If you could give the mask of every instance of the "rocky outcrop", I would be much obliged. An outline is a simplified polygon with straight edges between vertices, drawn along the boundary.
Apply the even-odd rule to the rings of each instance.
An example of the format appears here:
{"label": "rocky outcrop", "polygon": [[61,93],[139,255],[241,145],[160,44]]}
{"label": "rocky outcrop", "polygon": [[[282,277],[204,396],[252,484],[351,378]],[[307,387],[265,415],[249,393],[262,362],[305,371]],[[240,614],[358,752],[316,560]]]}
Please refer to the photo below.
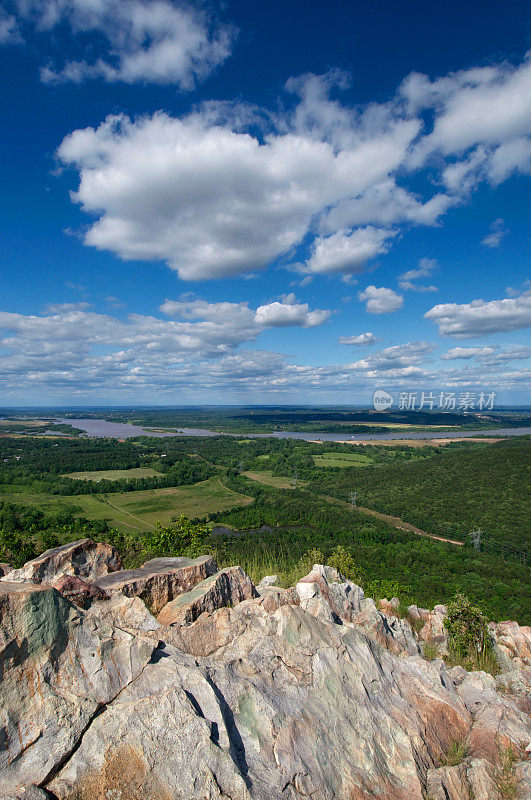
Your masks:
{"label": "rocky outcrop", "polygon": [[[309,574],[299,580],[295,588],[299,596],[302,607],[317,616],[319,612],[324,613],[325,618],[330,619],[349,621],[366,606],[367,602],[362,588],[344,579],[337,570],[331,567],[315,564]],[[374,605],[373,600],[368,601]]]}
{"label": "rocky outcrop", "polygon": [[[381,609],[357,587],[330,568],[318,565],[291,590],[265,585],[260,596],[239,566],[218,571],[213,559],[157,559],[134,571],[125,571],[96,580],[109,599],[94,598],[84,610],[50,586],[0,581],[0,676],[3,702],[0,712],[0,798],[39,800],[47,795],[62,800],[360,800],[470,800],[500,800],[497,775],[502,751],[510,747],[520,754],[531,733],[525,707],[531,688],[531,672],[516,668],[495,678],[481,672],[469,673],[459,667],[448,669],[441,658],[429,663],[421,657],[415,631],[407,621]],[[524,792],[530,775],[523,760],[510,776]],[[455,742],[467,743],[462,761],[446,767]],[[158,608],[158,620],[151,614],[163,598],[175,595]]]}
{"label": "rocky outcrop", "polygon": [[90,539],[84,539],[45,551],[42,555],[26,563],[22,568],[13,570],[3,575],[3,580],[12,582],[23,581],[52,584],[63,575],[69,575],[76,576],[88,581],[93,581],[105,575],[121,570],[123,566],[121,559],[115,548],[108,544],[96,543]]}
{"label": "rocky outcrop", "polygon": [[315,564],[312,571],[298,582],[295,588],[298,595],[301,607],[313,615],[329,623],[351,623],[363,629],[382,645],[396,654],[405,654],[416,655],[420,653],[420,648],[416,640],[409,622],[400,618],[387,616],[376,608],[374,601],[370,598],[365,598],[362,588],[344,579],[334,568]]}
{"label": "rocky outcrop", "polygon": [[150,560],[138,569],[120,571],[119,573],[109,574],[95,582],[97,586],[108,594],[119,592],[128,597],[138,597],[142,599],[153,614],[158,614],[165,605],[179,595],[189,591],[202,580],[218,572],[217,563],[209,556],[202,556],[196,559],[180,558],[159,558]]}
{"label": "rocky outcrop", "polygon": [[0,652],[2,707],[0,713],[0,797],[31,783],[42,784],[59,767],[64,759],[78,744],[94,717],[132,681],[139,676],[149,661],[156,644],[150,638],[140,635],[135,636],[94,617],[90,618],[52,588],[26,583],[10,583],[0,580]]}
{"label": "rocky outcrop", "polygon": [[48,786],[62,800],[77,796],[102,800],[109,789],[124,791],[134,770],[134,796],[200,799],[207,797],[267,800],[295,800],[305,795],[323,798],[371,798],[377,793],[389,800],[421,800],[425,778],[421,776],[453,739],[467,735],[471,717],[451,685],[446,686],[438,670],[420,659],[397,659],[354,627],[330,626],[296,606],[282,605],[271,614],[256,599],[214,613],[211,618],[226,627],[228,617],[233,636],[201,661],[168,644],[160,647],[153,662],[93,723],[73,755]]}
{"label": "rocky outcrop", "polygon": [[515,621],[505,621],[507,622],[493,623],[489,623],[489,631],[495,643],[499,655],[502,659],[507,667],[512,662],[513,666],[524,667],[531,667],[531,627],[523,626],[519,626]]}
{"label": "rocky outcrop", "polygon": [[257,592],[251,580],[239,566],[224,569],[199,583],[190,591],[179,596],[164,606],[156,618],[161,625],[183,625],[192,624],[203,612],[212,612],[223,607],[232,606],[244,600],[257,596]]}

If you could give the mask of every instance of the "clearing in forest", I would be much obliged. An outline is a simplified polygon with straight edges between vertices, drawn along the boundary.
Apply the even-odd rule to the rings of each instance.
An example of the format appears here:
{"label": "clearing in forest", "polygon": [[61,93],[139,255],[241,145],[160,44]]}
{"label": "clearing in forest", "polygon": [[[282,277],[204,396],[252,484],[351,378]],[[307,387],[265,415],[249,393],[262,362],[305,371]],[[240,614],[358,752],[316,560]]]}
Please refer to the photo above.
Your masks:
{"label": "clearing in forest", "polygon": [[131,479],[147,477],[155,477],[163,474],[152,468],[144,467],[138,467],[138,468],[106,470],[72,472],[61,476],[74,479],[92,481]]}

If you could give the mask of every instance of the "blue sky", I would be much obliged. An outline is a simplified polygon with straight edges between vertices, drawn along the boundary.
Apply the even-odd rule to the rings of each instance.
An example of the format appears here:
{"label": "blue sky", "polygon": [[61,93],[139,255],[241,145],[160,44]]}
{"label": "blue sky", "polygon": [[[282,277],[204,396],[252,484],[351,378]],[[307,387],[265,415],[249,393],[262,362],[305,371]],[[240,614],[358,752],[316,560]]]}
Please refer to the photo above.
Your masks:
{"label": "blue sky", "polygon": [[529,403],[531,108],[531,21],[527,2],[482,3],[298,2],[182,4],[168,0],[14,0],[0,4],[0,44],[3,174],[0,298],[0,404],[370,403],[373,391],[496,392],[497,403]]}

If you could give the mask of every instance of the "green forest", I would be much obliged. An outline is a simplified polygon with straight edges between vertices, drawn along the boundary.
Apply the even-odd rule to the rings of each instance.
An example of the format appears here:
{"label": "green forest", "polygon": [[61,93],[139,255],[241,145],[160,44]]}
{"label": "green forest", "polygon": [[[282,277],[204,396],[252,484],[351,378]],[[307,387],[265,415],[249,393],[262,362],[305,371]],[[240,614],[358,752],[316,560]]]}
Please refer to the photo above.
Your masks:
{"label": "green forest", "polygon": [[[350,557],[351,573],[371,592],[378,586],[392,586],[403,600],[427,606],[449,601],[459,590],[483,607],[490,618],[531,622],[531,597],[527,556],[529,507],[528,493],[530,436],[515,437],[495,443],[462,441],[441,447],[323,444],[278,438],[196,437],[138,438],[123,442],[81,437],[68,439],[0,437],[0,558],[17,566],[50,546],[86,536],[116,544],[130,567],[142,563],[165,543],[167,555],[177,555],[171,536],[161,537],[156,526],[146,523],[145,528],[115,529],[110,518],[92,518],[80,501],[89,494],[111,504],[118,493],[144,490],[143,498],[153,497],[152,509],[163,501],[157,491],[182,486],[214,487],[233,499],[233,507],[212,513],[202,512],[199,498],[194,522],[207,524],[203,537],[193,539],[195,552],[212,552],[223,565],[240,563],[258,581],[264,574],[279,572],[285,582],[297,575],[314,556],[333,562],[339,548]],[[464,541],[463,546],[452,545],[397,528],[366,513],[365,509],[392,514],[428,533]],[[70,478],[67,473],[125,470],[119,478],[95,480]],[[154,474],[144,477],[127,477],[127,470],[149,468]],[[478,528],[483,532],[479,550],[474,547],[468,534]],[[285,489],[266,484],[272,476],[283,477]],[[350,492],[357,491],[357,508],[349,507]],[[177,505],[172,519],[178,520],[182,512]]]}

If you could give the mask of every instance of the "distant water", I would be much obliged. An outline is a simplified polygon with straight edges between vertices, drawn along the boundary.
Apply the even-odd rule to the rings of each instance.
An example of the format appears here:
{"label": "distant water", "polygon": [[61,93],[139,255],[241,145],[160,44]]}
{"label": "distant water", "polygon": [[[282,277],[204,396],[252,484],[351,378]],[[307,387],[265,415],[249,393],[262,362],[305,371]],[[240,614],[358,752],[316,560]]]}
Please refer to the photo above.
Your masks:
{"label": "distant water", "polygon": [[358,441],[377,441],[411,439],[435,439],[462,438],[479,436],[509,436],[531,434],[531,427],[517,428],[504,428],[488,430],[446,432],[415,432],[399,431],[387,433],[363,434],[327,433],[312,433],[293,431],[280,431],[269,433],[240,433],[222,434],[207,429],[193,428],[180,428],[174,431],[162,432],[145,429],[141,427],[126,423],[117,423],[100,419],[84,418],[77,419],[69,418],[55,421],[68,424],[85,431],[90,436],[124,439],[142,436],[161,438],[165,437],[188,436],[208,437],[226,435],[238,438],[263,438],[272,437],[284,439],[298,439],[312,442],[319,441],[342,442],[351,440]]}

